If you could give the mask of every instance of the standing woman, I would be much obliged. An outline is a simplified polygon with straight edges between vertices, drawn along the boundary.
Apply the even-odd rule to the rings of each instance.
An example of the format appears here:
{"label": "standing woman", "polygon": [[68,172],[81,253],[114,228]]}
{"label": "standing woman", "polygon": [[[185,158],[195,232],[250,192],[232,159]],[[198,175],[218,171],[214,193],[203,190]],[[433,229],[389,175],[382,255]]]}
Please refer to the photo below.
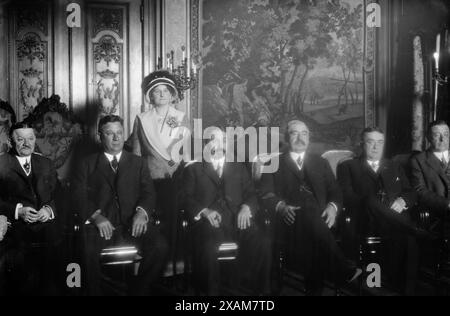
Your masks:
{"label": "standing woman", "polygon": [[175,79],[168,71],[157,71],[144,78],[142,88],[146,100],[151,106],[150,110],[137,116],[134,125],[133,132],[127,143],[132,149],[133,153],[146,159],[154,182],[157,198],[157,214],[161,221],[162,232],[170,242],[172,254],[174,254],[175,249],[177,222],[177,213],[178,209],[176,196],[179,192],[177,184],[177,171],[180,167],[180,162],[173,156],[172,149],[186,135],[187,125],[185,113],[178,110],[174,107],[179,101]]}

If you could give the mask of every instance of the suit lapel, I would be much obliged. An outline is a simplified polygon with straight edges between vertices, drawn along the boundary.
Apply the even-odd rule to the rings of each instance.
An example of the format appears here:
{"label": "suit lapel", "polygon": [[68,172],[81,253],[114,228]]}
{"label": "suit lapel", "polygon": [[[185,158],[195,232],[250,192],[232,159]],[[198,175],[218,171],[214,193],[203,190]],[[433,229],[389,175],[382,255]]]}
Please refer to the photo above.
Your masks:
{"label": "suit lapel", "polygon": [[121,158],[119,162],[119,165],[117,177],[117,184],[119,184],[123,182],[123,180],[128,173],[127,174],[127,170],[129,170],[128,166],[130,161],[130,155],[128,152],[124,151],[123,150]]}
{"label": "suit lapel", "polygon": [[37,180],[41,178],[42,174],[43,168],[41,165],[41,161],[37,155],[33,154],[31,160],[31,169],[33,174],[36,179]]}
{"label": "suit lapel", "polygon": [[378,181],[378,172],[379,174],[381,172],[382,168],[382,161],[380,161],[380,164],[379,169],[377,174],[372,168],[364,157],[361,157],[361,164],[364,171],[370,176],[372,180],[377,181]]}
{"label": "suit lapel", "polygon": [[427,154],[427,159],[426,161],[429,166],[440,176],[443,182],[447,184],[448,182],[448,180],[443,169],[439,160],[431,151],[428,151]]}
{"label": "suit lapel", "polygon": [[[204,163],[203,161],[203,170],[205,174],[209,177],[216,186],[219,186],[221,181],[216,171],[215,171],[213,166],[212,163],[209,163],[205,161]],[[225,173],[225,163],[224,167],[224,171],[223,172]]]}
{"label": "suit lapel", "polygon": [[[288,152],[284,154],[283,159],[284,160],[286,165],[291,172],[300,180],[301,180],[301,172],[298,167],[298,165],[294,162],[289,153],[290,152]],[[306,159],[307,155],[305,153],[305,159],[303,167],[304,169],[306,164]]]}
{"label": "suit lapel", "polygon": [[[10,163],[13,171],[26,181],[27,181],[27,177],[28,178],[20,163],[16,157],[12,155],[10,155]],[[32,164],[33,166],[33,161]]]}
{"label": "suit lapel", "polygon": [[309,183],[310,184],[314,194],[318,201],[319,201],[318,194],[318,192],[320,192],[321,183],[319,183],[320,179],[321,179],[316,170],[317,170],[317,166],[314,160],[306,153],[304,159],[303,169],[305,173],[306,178]]}
{"label": "suit lapel", "polygon": [[[233,174],[232,165],[232,164],[225,162],[223,168],[222,178],[219,178],[219,182],[221,182],[228,178],[229,176]],[[217,174],[216,171],[215,173]]]}
{"label": "suit lapel", "polygon": [[97,168],[107,181],[111,188],[115,189],[115,186],[113,173],[109,162],[105,155],[101,152],[98,156],[97,161]]}
{"label": "suit lapel", "polygon": [[385,186],[390,183],[395,183],[396,179],[393,179],[395,175],[393,173],[387,161],[383,159],[383,160],[380,161],[380,165],[378,173],[379,173],[382,179],[384,186]]}

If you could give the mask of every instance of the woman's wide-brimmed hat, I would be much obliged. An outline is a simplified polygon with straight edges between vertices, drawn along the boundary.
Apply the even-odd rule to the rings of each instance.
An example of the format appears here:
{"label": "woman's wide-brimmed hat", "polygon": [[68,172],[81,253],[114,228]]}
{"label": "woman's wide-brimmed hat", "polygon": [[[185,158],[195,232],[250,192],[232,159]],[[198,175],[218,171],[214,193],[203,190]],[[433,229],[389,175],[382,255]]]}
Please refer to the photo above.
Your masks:
{"label": "woman's wide-brimmed hat", "polygon": [[167,71],[162,70],[156,71],[144,78],[142,85],[142,90],[145,96],[149,98],[149,93],[158,86],[163,85],[171,87],[176,98],[180,97],[179,96],[179,92],[176,83],[175,77]]}

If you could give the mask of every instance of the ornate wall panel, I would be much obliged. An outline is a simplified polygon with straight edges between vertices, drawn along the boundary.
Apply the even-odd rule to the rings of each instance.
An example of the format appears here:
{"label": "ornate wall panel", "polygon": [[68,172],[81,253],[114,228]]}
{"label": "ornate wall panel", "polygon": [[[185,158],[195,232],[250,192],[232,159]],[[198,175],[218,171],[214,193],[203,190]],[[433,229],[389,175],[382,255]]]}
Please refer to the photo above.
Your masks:
{"label": "ornate wall panel", "polygon": [[127,37],[126,39],[127,13],[127,6],[123,5],[108,5],[104,4],[90,3],[88,6],[88,31],[89,43],[88,47],[89,65],[89,75],[92,79],[92,86],[89,92],[91,101],[98,112],[99,116],[112,115],[124,115],[124,101],[126,98],[126,81],[127,73],[125,59],[126,61]]}
{"label": "ornate wall panel", "polygon": [[10,8],[10,29],[9,42],[10,64],[11,70],[9,74],[11,83],[10,90],[11,102],[14,106],[19,119],[27,117],[40,102],[52,92],[53,87],[52,72],[52,57],[51,11],[51,1],[34,1],[32,2],[20,1],[14,3]]}
{"label": "ornate wall panel", "polygon": [[[364,58],[364,74],[365,78],[364,82],[365,94],[365,122],[366,126],[372,126],[377,125],[375,109],[376,109],[376,62],[377,58],[376,54],[377,36],[377,29],[365,27]],[[370,3],[378,3],[378,0],[365,0],[363,5],[367,8]],[[366,20],[364,24],[367,25]]]}

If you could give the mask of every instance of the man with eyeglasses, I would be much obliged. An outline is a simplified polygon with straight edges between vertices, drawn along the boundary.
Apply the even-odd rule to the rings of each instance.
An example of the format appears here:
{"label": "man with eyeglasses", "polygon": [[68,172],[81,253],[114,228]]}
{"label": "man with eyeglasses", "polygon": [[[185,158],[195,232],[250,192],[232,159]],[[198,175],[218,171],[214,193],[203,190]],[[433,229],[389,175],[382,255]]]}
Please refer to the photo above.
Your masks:
{"label": "man with eyeglasses", "polygon": [[362,149],[362,156],[343,162],[338,167],[337,173],[339,182],[343,191],[344,205],[356,220],[358,236],[380,236],[385,240],[386,260],[383,265],[396,289],[407,295],[414,294],[415,282],[417,272],[418,256],[416,238],[421,232],[415,225],[410,217],[410,212],[416,203],[416,195],[410,184],[405,172],[402,166],[384,157],[385,137],[384,133],[378,128],[367,128],[361,133]]}

